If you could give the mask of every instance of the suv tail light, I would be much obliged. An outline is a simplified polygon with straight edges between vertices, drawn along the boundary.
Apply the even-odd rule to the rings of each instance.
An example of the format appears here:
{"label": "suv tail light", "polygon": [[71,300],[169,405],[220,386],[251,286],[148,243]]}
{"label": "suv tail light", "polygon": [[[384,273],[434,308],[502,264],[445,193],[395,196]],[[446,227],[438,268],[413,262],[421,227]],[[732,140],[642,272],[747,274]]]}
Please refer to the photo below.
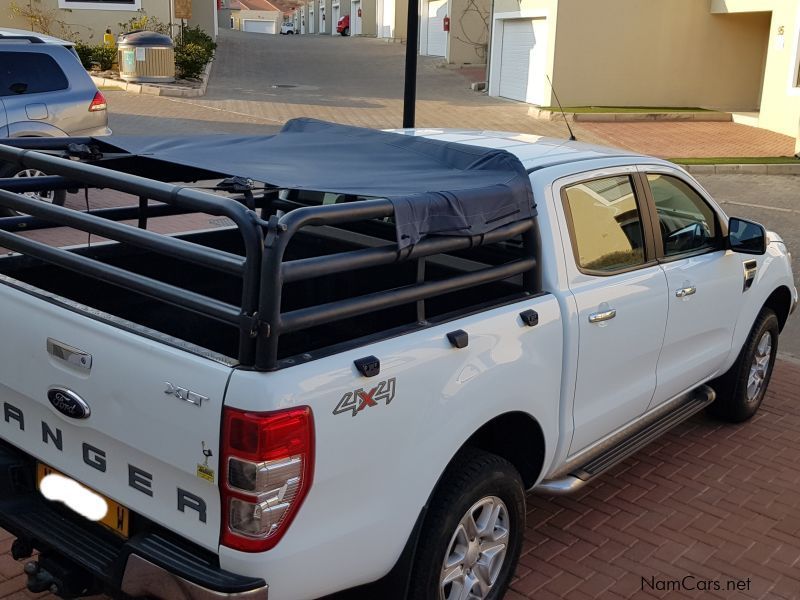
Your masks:
{"label": "suv tail light", "polygon": [[99,91],[97,91],[92,100],[88,109],[90,112],[103,111],[107,109],[107,105],[106,100],[103,94]]}
{"label": "suv tail light", "polygon": [[313,419],[310,407],[300,407],[281,411],[261,413],[225,408],[223,419],[223,439],[221,491],[223,512],[221,543],[233,549],[248,552],[261,552],[274,547],[288,528],[312,484],[314,453]]}

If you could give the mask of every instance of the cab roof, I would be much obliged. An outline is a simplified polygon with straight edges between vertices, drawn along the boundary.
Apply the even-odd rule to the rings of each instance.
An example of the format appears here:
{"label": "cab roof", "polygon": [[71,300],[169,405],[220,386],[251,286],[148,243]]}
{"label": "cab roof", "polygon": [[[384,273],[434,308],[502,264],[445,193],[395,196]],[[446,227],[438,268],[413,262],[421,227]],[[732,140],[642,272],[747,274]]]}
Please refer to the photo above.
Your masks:
{"label": "cab roof", "polygon": [[444,142],[451,142],[505,150],[517,156],[528,170],[536,170],[559,164],[596,159],[618,158],[651,159],[651,157],[623,149],[530,134],[494,131],[424,128],[390,130],[398,133],[414,136],[420,136]]}

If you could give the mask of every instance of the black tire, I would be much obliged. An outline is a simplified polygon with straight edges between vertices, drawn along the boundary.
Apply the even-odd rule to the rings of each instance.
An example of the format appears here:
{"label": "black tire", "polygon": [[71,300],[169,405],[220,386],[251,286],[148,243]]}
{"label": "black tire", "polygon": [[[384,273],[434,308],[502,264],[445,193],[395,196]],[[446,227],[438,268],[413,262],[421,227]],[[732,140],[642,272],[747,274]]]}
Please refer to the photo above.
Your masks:
{"label": "black tire", "polygon": [[294,33],[294,31],[288,31],[287,34],[289,35],[293,35]]}
{"label": "black tire", "polygon": [[[512,464],[497,455],[473,449],[465,449],[453,460],[439,483],[424,522],[415,557],[408,597],[417,600],[440,600],[439,590],[445,558],[457,536],[462,518],[466,519],[469,509],[481,502],[494,502],[491,498],[499,498],[506,509],[505,530],[508,534],[504,557],[497,571],[485,600],[498,600],[502,598],[511,580],[520,554],[525,524],[525,494],[522,479]],[[468,564],[475,567],[476,574],[481,566],[473,561],[487,560],[486,555],[475,546],[464,553]],[[499,535],[504,521],[500,518],[498,528],[492,528],[492,535]],[[480,523],[484,508],[478,508],[473,514]],[[453,583],[444,588],[453,594]],[[480,542],[480,537],[476,536],[472,543]],[[461,572],[472,573],[470,569],[465,570]],[[500,506],[499,502],[491,506]]]}
{"label": "black tire", "polygon": [[[771,309],[765,308],[758,316],[736,361],[729,371],[709,384],[717,393],[716,400],[710,405],[708,412],[713,416],[722,420],[735,423],[746,421],[756,413],[762,402],[771,377],[778,346],[779,322],[776,315]],[[757,358],[765,365],[756,371],[763,373],[754,380],[754,386],[749,389],[751,370]],[[764,351],[763,342],[768,335],[770,346],[768,352]]]}
{"label": "black tire", "polygon": [[[16,165],[8,163],[0,163],[0,178],[8,178],[13,177],[18,173],[22,170]],[[53,192],[52,203],[62,207],[66,199],[66,190],[57,190]],[[7,216],[18,216],[20,213],[4,207],[0,207],[0,217]]]}

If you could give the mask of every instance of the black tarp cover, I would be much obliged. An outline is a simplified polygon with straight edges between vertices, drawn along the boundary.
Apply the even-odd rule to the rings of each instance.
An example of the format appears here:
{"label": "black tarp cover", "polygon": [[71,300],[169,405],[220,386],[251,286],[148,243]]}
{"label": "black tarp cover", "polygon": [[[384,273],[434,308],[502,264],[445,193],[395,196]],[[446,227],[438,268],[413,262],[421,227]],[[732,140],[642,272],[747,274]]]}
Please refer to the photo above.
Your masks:
{"label": "black tarp cover", "polygon": [[310,119],[295,119],[288,122],[278,134],[270,136],[205,135],[164,138],[114,137],[96,140],[132,154],[259,181],[280,188],[386,198],[394,205],[398,243],[401,248],[414,244],[427,235],[478,235],[510,223],[535,216],[535,203],[527,172],[517,157],[506,151],[336,124]]}

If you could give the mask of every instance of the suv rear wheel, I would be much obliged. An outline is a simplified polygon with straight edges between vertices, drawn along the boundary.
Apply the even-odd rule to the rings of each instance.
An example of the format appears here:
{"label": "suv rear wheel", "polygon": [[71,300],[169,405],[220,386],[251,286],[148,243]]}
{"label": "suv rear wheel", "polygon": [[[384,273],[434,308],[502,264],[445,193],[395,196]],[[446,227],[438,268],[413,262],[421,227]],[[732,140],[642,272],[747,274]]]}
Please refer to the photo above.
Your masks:
{"label": "suv rear wheel", "polygon": [[413,571],[409,597],[436,600],[498,600],[502,598],[510,582],[520,553],[525,523],[525,498],[522,480],[516,469],[505,459],[483,451],[467,449],[454,459],[441,481],[432,501],[419,542]]}
{"label": "suv rear wheel", "polygon": [[[20,168],[18,165],[7,164],[0,166],[0,178],[24,178],[45,176],[45,173],[36,169]],[[24,196],[37,200],[61,206],[63,205],[66,199],[66,190],[40,190],[42,191],[25,192]],[[6,208],[0,207],[0,216],[16,216],[20,214],[16,211]]]}

